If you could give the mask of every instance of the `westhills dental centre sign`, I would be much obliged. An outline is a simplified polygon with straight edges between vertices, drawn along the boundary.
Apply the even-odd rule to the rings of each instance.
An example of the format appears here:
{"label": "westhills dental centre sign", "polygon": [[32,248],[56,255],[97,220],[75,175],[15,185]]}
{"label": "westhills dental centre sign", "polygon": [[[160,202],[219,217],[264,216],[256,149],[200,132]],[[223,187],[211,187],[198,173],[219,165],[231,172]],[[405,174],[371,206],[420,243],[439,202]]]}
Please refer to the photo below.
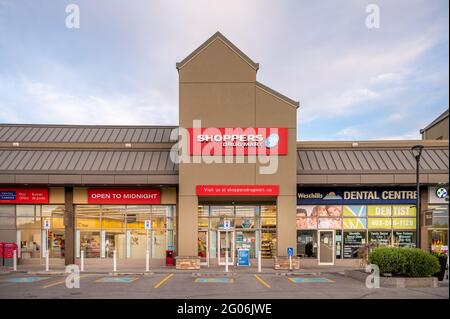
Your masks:
{"label": "westhills dental centre sign", "polygon": [[314,205],[319,204],[346,204],[344,205],[353,204],[414,204],[416,200],[416,191],[411,188],[298,188],[297,193],[297,203],[300,205],[306,205],[310,204]]}
{"label": "westhills dental centre sign", "polygon": [[189,148],[189,155],[213,155],[217,156],[228,155],[287,155],[288,151],[288,128],[189,128],[190,139]]}

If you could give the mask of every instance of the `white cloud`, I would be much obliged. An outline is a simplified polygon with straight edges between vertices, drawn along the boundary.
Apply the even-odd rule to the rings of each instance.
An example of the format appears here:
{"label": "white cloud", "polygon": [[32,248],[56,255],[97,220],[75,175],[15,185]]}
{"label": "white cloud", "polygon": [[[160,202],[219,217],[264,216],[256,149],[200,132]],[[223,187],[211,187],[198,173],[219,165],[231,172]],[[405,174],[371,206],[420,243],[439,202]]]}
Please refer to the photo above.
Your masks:
{"label": "white cloud", "polygon": [[[174,112],[178,110],[176,105],[169,105],[160,92],[148,90],[141,96],[136,96],[113,94],[109,96],[93,95],[86,95],[78,96],[65,89],[57,88],[51,84],[26,80],[22,80],[23,97],[26,103],[23,107],[9,108],[7,117],[2,116],[2,121],[9,122],[25,122],[75,124],[115,124],[130,125],[143,124],[173,125]],[[6,108],[1,104],[0,107]]]}

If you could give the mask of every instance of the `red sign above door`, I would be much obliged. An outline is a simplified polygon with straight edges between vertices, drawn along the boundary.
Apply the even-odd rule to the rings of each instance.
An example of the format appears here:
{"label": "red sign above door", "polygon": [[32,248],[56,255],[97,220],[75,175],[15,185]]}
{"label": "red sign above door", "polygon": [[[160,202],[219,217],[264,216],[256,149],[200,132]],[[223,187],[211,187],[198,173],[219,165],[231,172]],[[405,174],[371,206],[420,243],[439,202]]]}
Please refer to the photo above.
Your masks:
{"label": "red sign above door", "polygon": [[189,128],[190,141],[189,146],[189,155],[214,155],[218,156],[227,155],[287,155],[288,151],[288,128],[251,128]]}
{"label": "red sign above door", "polygon": [[279,185],[196,185],[196,192],[197,196],[277,196],[279,193]]}
{"label": "red sign above door", "polygon": [[91,204],[161,204],[161,189],[88,189],[88,203]]}
{"label": "red sign above door", "polygon": [[5,204],[45,204],[49,202],[49,193],[48,189],[26,189],[10,188],[6,189],[2,188],[0,191],[0,203]]}

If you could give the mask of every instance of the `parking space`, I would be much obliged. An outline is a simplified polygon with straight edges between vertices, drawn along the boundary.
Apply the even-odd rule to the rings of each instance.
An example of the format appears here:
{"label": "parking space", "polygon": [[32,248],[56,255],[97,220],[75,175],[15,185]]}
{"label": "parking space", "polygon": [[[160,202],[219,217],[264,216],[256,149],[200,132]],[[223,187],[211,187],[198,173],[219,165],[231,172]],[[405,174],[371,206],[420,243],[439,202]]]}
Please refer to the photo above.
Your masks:
{"label": "parking space", "polygon": [[112,276],[104,274],[83,274],[75,278],[80,281],[80,288],[68,289],[65,284],[66,276],[62,275],[50,275],[34,276],[22,274],[4,275],[0,277],[0,298],[135,298],[207,298],[223,298],[227,299],[246,298],[274,299],[278,298],[301,299],[317,298],[321,299],[340,298],[448,298],[448,287],[413,289],[396,289],[390,288],[368,289],[363,282],[348,278],[336,273],[332,273],[313,275],[289,276],[270,274],[238,274],[231,276],[195,276],[189,273],[160,273],[162,274]]}

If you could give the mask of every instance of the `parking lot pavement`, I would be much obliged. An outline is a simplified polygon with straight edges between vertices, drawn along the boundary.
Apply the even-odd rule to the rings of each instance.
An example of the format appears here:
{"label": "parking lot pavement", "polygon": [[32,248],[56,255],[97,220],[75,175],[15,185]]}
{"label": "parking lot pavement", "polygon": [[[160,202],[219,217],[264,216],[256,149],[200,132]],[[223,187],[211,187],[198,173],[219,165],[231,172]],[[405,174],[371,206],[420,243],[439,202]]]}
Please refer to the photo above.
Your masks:
{"label": "parking lot pavement", "polygon": [[407,298],[443,298],[448,299],[449,294],[448,286],[436,288],[397,289],[391,288],[368,289],[362,282],[346,277],[337,273],[295,276],[280,276],[273,274],[238,274],[233,276],[215,275],[196,276],[189,273],[168,273],[164,274],[112,276],[101,274],[80,274],[80,288],[66,289],[66,275],[29,275],[17,273],[0,276],[0,298],[24,298],[28,299],[43,298],[94,298],[99,299],[130,298],[138,299],[145,298],[166,298],[170,299],[185,298],[194,299],[198,298],[211,299],[217,298],[230,299],[248,298],[265,299],[276,299],[280,298],[297,299],[335,299],[382,298],[386,299]]}

